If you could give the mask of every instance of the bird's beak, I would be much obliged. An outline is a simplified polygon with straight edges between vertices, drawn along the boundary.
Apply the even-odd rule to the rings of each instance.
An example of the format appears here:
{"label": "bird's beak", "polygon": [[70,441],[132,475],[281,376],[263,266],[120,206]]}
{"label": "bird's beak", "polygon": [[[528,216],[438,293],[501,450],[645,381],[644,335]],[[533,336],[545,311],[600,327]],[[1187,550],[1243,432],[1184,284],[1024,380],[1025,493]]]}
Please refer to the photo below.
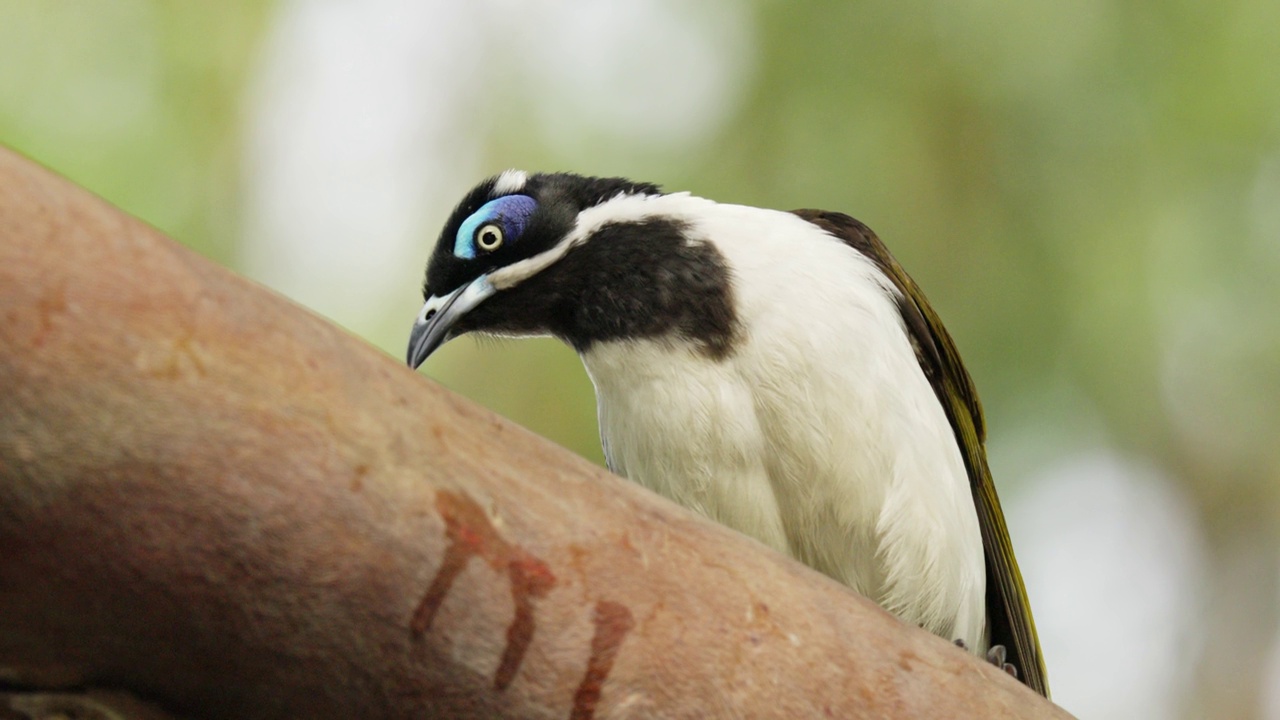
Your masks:
{"label": "bird's beak", "polygon": [[486,275],[482,275],[473,281],[445,295],[431,297],[425,304],[412,329],[407,354],[407,364],[415,370],[440,346],[448,339],[450,329],[465,315],[495,292]]}

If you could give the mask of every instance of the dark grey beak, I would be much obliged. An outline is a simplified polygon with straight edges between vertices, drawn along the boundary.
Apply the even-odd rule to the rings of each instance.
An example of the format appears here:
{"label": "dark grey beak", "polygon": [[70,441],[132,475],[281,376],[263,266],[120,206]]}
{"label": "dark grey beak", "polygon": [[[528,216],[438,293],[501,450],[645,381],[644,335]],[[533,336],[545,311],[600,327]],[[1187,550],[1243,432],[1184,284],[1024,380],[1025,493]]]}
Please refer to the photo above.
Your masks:
{"label": "dark grey beak", "polygon": [[411,368],[416,369],[439,347],[449,338],[449,332],[460,319],[495,292],[486,275],[482,275],[468,284],[460,287],[447,295],[431,297],[425,304],[411,331],[406,360]]}

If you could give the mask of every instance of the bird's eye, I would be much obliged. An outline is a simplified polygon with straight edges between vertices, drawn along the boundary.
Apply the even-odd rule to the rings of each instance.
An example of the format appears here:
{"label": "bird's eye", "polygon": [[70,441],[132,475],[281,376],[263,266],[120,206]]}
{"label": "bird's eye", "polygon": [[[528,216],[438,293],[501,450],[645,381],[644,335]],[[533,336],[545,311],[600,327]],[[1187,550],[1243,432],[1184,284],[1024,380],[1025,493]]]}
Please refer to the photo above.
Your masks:
{"label": "bird's eye", "polygon": [[477,231],[475,238],[476,247],[481,250],[487,252],[491,252],[501,247],[504,240],[503,232],[500,226],[491,223],[483,226]]}

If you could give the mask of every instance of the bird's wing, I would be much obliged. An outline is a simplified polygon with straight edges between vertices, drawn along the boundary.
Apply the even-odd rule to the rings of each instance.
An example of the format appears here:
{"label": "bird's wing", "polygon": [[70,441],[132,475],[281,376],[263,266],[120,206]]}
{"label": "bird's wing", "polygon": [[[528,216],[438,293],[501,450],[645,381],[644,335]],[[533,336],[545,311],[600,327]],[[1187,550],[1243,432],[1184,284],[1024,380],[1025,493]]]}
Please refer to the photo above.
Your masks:
{"label": "bird's wing", "polygon": [[860,221],[843,214],[816,210],[798,210],[793,213],[825,230],[871,259],[900,291],[899,308],[921,365],[951,423],[967,469],[982,534],[988,578],[986,600],[991,645],[1003,645],[1025,684],[1042,695],[1049,696],[1047,676],[1029,604],[985,455],[985,427],[981,406],[972,382],[947,331],[919,288],[874,233]]}

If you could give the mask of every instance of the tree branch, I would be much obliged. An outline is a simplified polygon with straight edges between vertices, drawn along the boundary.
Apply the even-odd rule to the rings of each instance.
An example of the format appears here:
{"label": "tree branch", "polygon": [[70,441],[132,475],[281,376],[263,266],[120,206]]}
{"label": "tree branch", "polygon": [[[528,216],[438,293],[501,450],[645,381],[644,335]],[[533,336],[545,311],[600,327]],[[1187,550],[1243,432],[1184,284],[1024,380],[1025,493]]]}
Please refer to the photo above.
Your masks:
{"label": "tree branch", "polygon": [[0,149],[0,587],[0,683],[28,689],[96,687],[133,694],[170,713],[200,718],[781,717],[1067,717],[1010,678],[926,632],[905,626],[834,582],[605,472],[428,381],[332,325],[211,263],[28,161]]}

